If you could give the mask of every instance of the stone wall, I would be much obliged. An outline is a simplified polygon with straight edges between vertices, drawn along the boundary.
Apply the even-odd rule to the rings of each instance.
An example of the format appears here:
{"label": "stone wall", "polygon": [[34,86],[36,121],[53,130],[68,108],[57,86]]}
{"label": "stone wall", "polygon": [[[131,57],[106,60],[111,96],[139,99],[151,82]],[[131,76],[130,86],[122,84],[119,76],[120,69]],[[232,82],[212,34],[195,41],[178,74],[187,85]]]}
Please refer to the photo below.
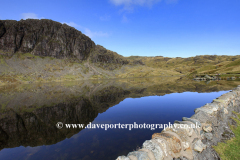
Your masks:
{"label": "stone wall", "polygon": [[[234,133],[229,129],[228,124],[235,125],[237,124],[231,117],[236,117],[233,111],[240,112],[240,84],[238,87],[227,93],[221,96],[216,99],[214,99],[212,103],[208,103],[200,108],[195,109],[195,114],[189,118],[183,117],[181,121],[174,121],[175,126],[171,128],[167,128],[160,133],[153,134],[151,140],[146,140],[143,144],[142,148],[137,151],[130,152],[127,156],[119,156],[116,160],[168,160],[172,159],[177,160],[185,160],[220,159],[218,154],[216,152],[212,147],[214,145],[216,146],[218,142],[222,142],[233,137],[234,137]],[[190,127],[180,128],[180,125],[186,125]],[[192,125],[197,124],[197,127],[193,128]]]}

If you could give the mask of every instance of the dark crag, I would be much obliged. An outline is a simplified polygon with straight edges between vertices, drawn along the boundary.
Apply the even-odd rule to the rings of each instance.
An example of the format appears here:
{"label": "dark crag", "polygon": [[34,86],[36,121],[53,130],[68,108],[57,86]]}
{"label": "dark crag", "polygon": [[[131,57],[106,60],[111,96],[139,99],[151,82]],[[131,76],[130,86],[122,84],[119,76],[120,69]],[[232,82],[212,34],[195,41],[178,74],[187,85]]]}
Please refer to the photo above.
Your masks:
{"label": "dark crag", "polygon": [[0,48],[9,56],[11,56],[17,52],[24,53],[30,53],[34,55],[43,56],[49,56],[57,58],[75,57],[80,60],[85,60],[89,56],[91,49],[95,47],[95,43],[88,37],[72,27],[65,24],[61,24],[61,23],[46,19],[39,20],[33,19],[29,19],[23,20],[18,21],[12,20],[0,20]]}

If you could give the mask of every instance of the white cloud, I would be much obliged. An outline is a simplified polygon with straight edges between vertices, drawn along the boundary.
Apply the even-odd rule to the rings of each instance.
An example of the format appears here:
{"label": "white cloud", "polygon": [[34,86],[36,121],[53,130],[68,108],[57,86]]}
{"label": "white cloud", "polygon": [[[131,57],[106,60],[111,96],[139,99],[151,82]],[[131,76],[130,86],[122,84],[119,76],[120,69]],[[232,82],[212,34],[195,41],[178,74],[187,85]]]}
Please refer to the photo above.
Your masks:
{"label": "white cloud", "polygon": [[61,23],[64,24],[64,23],[75,28],[81,28],[81,26],[73,22],[68,22],[70,23],[64,22]]}
{"label": "white cloud", "polygon": [[[162,1],[163,0],[109,0],[110,2],[116,6],[123,6],[123,10],[132,12],[134,8],[134,6],[144,6],[151,7],[155,4]],[[178,2],[180,0],[164,0],[166,4],[174,4]]]}
{"label": "white cloud", "polygon": [[[126,13],[133,13],[134,9],[134,7],[139,6],[147,7],[151,8],[153,5],[158,3],[164,0],[110,0],[108,1],[116,6],[121,6],[124,8],[120,9],[120,13],[125,14],[122,17],[122,18],[121,22],[125,23],[129,22],[129,20],[126,16]],[[165,0],[163,1],[167,4],[174,4],[178,2],[180,0]]]}
{"label": "white cloud", "polygon": [[25,20],[28,19],[44,19],[44,17],[40,17],[40,18],[36,15],[38,14],[32,13],[22,13],[21,16],[21,18]]}
{"label": "white cloud", "polygon": [[108,33],[100,31],[96,31],[94,32],[87,28],[85,28],[84,33],[85,34],[89,37],[91,38],[96,37],[107,37],[110,35]]}
{"label": "white cloud", "polygon": [[88,28],[84,27],[73,22],[68,22],[70,23],[66,22],[62,22],[62,24],[64,23],[75,28],[79,30],[89,37],[91,38],[96,37],[108,37],[109,35],[108,33],[100,31],[92,31]]}
{"label": "white cloud", "polygon": [[159,2],[162,0],[110,0],[110,2],[117,6],[122,6],[123,4],[124,8],[124,9],[128,10],[132,10],[133,6],[146,6],[150,7],[154,4]]}

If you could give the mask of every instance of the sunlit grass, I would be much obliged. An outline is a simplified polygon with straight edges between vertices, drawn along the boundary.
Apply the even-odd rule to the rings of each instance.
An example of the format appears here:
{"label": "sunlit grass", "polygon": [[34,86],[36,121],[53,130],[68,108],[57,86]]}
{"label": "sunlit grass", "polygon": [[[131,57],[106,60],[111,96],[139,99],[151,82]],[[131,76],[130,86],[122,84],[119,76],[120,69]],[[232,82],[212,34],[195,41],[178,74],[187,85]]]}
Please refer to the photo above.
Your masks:
{"label": "sunlit grass", "polygon": [[[230,140],[226,141],[226,143],[220,142],[222,143],[218,143],[218,145],[213,147],[217,152],[220,156],[222,160],[233,160],[240,159],[240,151],[239,153],[240,147],[240,121],[238,119],[234,118],[231,119],[234,119],[237,123],[237,127],[233,126],[230,126],[231,130],[234,132],[235,136],[235,137]],[[240,120],[240,114],[235,112],[234,112],[238,117]]]}

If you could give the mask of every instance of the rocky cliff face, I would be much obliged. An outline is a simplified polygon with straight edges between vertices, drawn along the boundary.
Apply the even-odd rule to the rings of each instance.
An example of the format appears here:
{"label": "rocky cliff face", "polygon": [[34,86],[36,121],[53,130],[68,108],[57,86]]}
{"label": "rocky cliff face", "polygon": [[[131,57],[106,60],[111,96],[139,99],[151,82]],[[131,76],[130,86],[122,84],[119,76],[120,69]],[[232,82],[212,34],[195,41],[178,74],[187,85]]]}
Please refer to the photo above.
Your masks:
{"label": "rocky cliff face", "polygon": [[24,53],[30,53],[34,55],[43,56],[49,56],[57,58],[74,57],[80,60],[86,59],[89,55],[91,50],[95,47],[95,43],[88,37],[83,34],[79,31],[65,24],[61,24],[61,23],[50,20],[44,19],[41,20],[31,19],[17,21],[13,20],[0,20],[0,48],[6,55],[10,56],[17,52]]}
{"label": "rocky cliff face", "polygon": [[96,64],[96,66],[101,67],[108,70],[113,70],[123,65],[129,64],[129,60],[128,60],[124,57],[115,52],[108,50],[102,46],[98,45],[96,45],[95,49],[91,53],[90,58],[91,62]]}

